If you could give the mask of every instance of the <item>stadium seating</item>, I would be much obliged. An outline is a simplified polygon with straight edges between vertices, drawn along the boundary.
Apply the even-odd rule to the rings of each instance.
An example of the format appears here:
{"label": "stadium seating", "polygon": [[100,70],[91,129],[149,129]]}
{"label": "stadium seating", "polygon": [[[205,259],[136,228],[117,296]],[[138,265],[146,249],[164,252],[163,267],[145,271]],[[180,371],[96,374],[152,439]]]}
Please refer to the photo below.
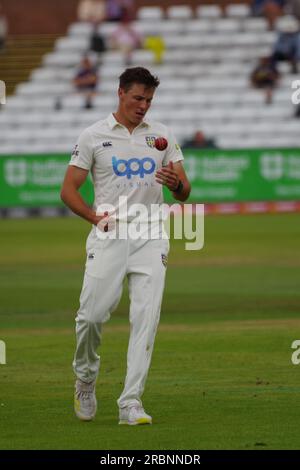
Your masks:
{"label": "stadium seating", "polygon": [[228,4],[226,8],[226,14],[229,18],[230,17],[246,18],[250,16],[250,9],[249,5],[243,4]]}
{"label": "stadium seating", "polygon": [[186,5],[179,5],[177,6],[170,6],[167,11],[167,18],[172,19],[188,20],[192,18],[193,17],[193,13],[192,8]]}
{"label": "stadium seating", "polygon": [[196,13],[198,17],[205,18],[218,18],[222,16],[222,12],[221,8],[217,5],[201,5],[196,8]]}
{"label": "stadium seating", "polygon": [[[198,129],[202,129],[207,135],[215,138],[220,147],[239,148],[250,146],[300,146],[299,120],[293,118],[294,109],[291,100],[291,82],[295,77],[289,74],[289,66],[284,63],[280,65],[282,76],[279,88],[274,92],[273,105],[265,106],[263,92],[250,88],[249,75],[259,57],[270,53],[277,34],[268,31],[266,20],[249,16],[249,8],[244,5],[228,5],[225,18],[220,8],[213,5],[197,7],[194,17],[191,8],[183,5],[168,8],[165,13],[160,7],[144,7],[139,10],[135,25],[144,35],[159,34],[164,39],[166,47],[163,64],[155,65],[152,52],[143,49],[133,52],[133,65],[142,65],[150,68],[162,80],[148,117],[162,121],[172,128],[180,143]],[[70,25],[67,36],[57,40],[53,51],[45,55],[42,66],[32,72],[30,80],[17,86],[16,94],[7,98],[7,103],[0,112],[0,154],[23,152],[69,152],[81,131],[116,108],[118,77],[124,68],[124,59],[121,52],[109,50],[102,55],[99,69],[100,81],[92,110],[84,109],[84,97],[74,92],[72,80],[82,56],[87,51],[92,25],[85,23],[75,23]],[[108,38],[117,25],[105,22],[100,28],[103,35]],[[54,109],[59,100],[61,110]]]}
{"label": "stadium seating", "polygon": [[162,8],[158,7],[143,7],[138,10],[137,17],[140,20],[150,20],[150,21],[162,19],[164,15]]}

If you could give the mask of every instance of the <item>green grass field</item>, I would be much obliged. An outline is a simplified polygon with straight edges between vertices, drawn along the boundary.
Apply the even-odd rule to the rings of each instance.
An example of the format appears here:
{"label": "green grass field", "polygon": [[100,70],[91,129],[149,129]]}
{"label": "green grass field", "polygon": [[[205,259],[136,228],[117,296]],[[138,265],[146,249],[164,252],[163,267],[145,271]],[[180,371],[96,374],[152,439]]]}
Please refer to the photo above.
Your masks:
{"label": "green grass field", "polygon": [[161,321],[144,398],[145,409],[154,417],[153,427],[122,427],[117,424],[118,411],[116,401],[121,391],[124,378],[128,337],[128,302],[125,288],[121,303],[109,323],[105,325],[101,353],[102,367],[97,386],[99,409],[95,422],[80,423],[73,414],[73,389],[74,379],[71,365],[75,343],[74,322],[82,280],[85,256],[84,243],[90,226],[77,218],[61,219],[1,220],[0,225],[0,289],[0,339],[6,342],[8,364],[0,366],[0,449],[9,449],[299,449],[300,383],[300,367],[291,363],[291,343],[300,337],[300,220],[297,214],[247,216],[211,216],[206,218],[204,250],[197,252],[184,251],[183,242],[173,241],[171,251]]}

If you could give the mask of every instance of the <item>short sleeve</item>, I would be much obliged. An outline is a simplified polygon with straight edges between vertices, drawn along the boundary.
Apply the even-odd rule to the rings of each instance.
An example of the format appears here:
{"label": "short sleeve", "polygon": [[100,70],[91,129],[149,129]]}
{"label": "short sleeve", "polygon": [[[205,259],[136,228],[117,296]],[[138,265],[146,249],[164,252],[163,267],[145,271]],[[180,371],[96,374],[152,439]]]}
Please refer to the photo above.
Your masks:
{"label": "short sleeve", "polygon": [[180,147],[176,140],[175,136],[173,134],[169,129],[168,131],[168,136],[167,141],[168,139],[168,145],[163,161],[163,166],[167,166],[170,161],[174,162],[173,163],[184,160],[184,158]]}
{"label": "short sleeve", "polygon": [[93,154],[92,137],[89,131],[85,130],[80,135],[72,152],[71,157],[69,164],[86,170],[90,170],[93,164]]}

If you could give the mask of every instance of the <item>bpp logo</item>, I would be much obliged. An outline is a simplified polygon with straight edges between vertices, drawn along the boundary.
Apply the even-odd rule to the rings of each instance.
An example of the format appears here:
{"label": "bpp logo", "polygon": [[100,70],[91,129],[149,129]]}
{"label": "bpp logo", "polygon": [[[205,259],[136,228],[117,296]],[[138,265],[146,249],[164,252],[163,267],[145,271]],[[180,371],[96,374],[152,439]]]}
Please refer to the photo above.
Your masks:
{"label": "bpp logo", "polygon": [[116,157],[112,157],[112,164],[114,172],[117,176],[126,176],[128,180],[133,176],[137,175],[144,179],[144,175],[150,174],[154,172],[155,166],[155,162],[151,157],[147,157],[140,159],[136,158],[132,158],[128,160],[122,159],[117,159]]}

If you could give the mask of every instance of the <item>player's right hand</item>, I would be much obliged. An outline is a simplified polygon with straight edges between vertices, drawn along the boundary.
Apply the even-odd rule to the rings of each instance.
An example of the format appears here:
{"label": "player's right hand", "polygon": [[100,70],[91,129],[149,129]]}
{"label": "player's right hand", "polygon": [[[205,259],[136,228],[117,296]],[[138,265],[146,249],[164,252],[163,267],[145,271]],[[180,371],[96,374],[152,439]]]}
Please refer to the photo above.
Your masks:
{"label": "player's right hand", "polygon": [[96,215],[95,217],[95,221],[94,225],[96,225],[99,230],[103,232],[106,232],[114,230],[115,226],[115,219],[109,215],[108,211],[106,211],[102,214]]}

